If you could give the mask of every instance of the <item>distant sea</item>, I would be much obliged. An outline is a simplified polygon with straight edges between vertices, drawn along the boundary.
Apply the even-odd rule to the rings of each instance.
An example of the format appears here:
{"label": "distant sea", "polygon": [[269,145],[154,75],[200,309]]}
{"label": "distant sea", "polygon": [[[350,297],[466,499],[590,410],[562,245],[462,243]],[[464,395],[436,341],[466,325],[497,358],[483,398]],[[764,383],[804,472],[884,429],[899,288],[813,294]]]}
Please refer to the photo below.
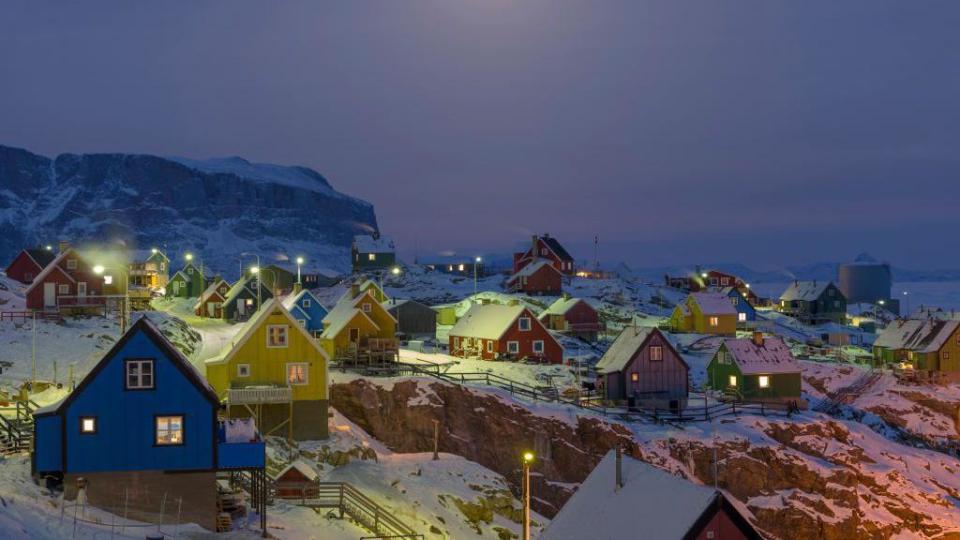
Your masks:
{"label": "distant sea", "polygon": [[[906,314],[908,303],[911,310],[915,309],[920,305],[941,307],[945,309],[953,309],[960,310],[960,281],[922,281],[918,282],[896,282],[892,288],[892,296],[900,299],[902,313]],[[789,282],[776,283],[775,282],[750,284],[753,289],[763,297],[776,298],[788,287]]]}

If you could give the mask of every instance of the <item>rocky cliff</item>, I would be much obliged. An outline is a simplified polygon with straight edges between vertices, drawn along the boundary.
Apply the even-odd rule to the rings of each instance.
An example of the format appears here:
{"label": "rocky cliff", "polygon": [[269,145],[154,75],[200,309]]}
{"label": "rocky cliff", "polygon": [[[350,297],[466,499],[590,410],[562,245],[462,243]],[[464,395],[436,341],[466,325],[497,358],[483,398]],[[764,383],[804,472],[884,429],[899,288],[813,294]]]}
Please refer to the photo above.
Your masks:
{"label": "rocky cliff", "polygon": [[8,261],[21,247],[55,243],[62,238],[76,243],[120,241],[136,249],[163,246],[173,255],[188,250],[203,254],[205,264],[217,270],[237,271],[236,254],[246,251],[277,257],[305,254],[315,265],[344,271],[349,265],[349,247],[353,234],[378,228],[372,204],[337,192],[322,175],[308,168],[249,163],[241,158],[197,160],[128,154],[63,154],[51,159],[22,149],[0,146],[0,260]]}

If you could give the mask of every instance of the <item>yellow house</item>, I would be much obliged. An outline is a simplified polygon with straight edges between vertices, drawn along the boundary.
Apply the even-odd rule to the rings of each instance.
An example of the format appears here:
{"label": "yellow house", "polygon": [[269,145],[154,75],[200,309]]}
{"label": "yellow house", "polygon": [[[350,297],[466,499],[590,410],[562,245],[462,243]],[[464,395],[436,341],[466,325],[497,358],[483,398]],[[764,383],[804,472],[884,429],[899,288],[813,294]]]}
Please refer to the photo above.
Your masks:
{"label": "yellow house", "polygon": [[675,307],[670,320],[671,327],[674,331],[707,334],[728,335],[735,336],[738,314],[730,297],[722,293],[697,292],[689,294],[683,302]]}
{"label": "yellow house", "polygon": [[394,339],[396,331],[396,320],[376,298],[375,289],[368,289],[360,293],[358,286],[353,286],[344,295],[323,320],[324,329],[320,336],[320,344],[331,358],[341,358],[346,355],[352,344],[358,345],[366,338]]}
{"label": "yellow house", "polygon": [[328,432],[328,355],[277,299],[270,299],[257,311],[220,355],[205,361],[207,378],[227,407],[228,417],[255,417],[262,434],[282,434],[297,440],[314,440],[327,438]]}
{"label": "yellow house", "polygon": [[383,303],[391,299],[390,298],[377,283],[372,280],[368,279],[359,284],[353,296],[355,296],[360,293],[368,292],[368,290],[379,303]]}

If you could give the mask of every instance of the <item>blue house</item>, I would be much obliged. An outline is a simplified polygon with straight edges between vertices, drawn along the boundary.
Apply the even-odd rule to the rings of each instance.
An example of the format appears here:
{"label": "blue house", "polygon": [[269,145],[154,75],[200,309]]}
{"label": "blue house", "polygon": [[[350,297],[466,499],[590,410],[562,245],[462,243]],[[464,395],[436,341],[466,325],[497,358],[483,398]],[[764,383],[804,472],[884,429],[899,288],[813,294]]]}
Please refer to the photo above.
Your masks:
{"label": "blue house", "polygon": [[730,298],[738,314],[738,324],[756,320],[756,310],[750,303],[747,297],[739,290],[735,287],[725,287],[720,290]]}
{"label": "blue house", "polygon": [[305,289],[284,299],[283,305],[312,336],[317,337],[323,330],[322,320],[327,316],[328,310],[321,304],[313,293]]}
{"label": "blue house", "polygon": [[139,319],[66,398],[34,412],[35,449],[32,457],[33,472],[51,483],[62,481],[66,498],[73,500],[83,488],[88,504],[145,521],[157,521],[165,498],[168,510],[172,501],[182,509],[182,519],[216,531],[218,514],[216,480],[218,470],[249,470],[255,478],[263,477],[265,447],[251,424],[245,431],[232,424],[228,430],[218,423],[219,400],[213,390],[185,358],[146,317]]}

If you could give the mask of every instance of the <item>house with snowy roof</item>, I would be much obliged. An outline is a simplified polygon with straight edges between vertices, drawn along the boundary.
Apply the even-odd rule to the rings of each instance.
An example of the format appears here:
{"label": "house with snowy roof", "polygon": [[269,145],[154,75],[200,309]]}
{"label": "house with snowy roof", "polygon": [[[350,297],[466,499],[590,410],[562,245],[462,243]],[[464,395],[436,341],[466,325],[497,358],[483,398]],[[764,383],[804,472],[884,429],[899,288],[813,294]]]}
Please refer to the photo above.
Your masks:
{"label": "house with snowy roof", "polygon": [[552,237],[548,234],[541,235],[532,235],[530,247],[526,251],[513,253],[513,274],[520,272],[523,267],[543,259],[548,260],[552,266],[562,274],[570,276],[574,274],[574,259],[560,243],[557,239]]}
{"label": "house with snowy roof", "polygon": [[271,478],[275,496],[282,499],[316,499],[319,495],[319,475],[314,468],[303,460],[298,458],[288,464],[274,475]]}
{"label": "house with snowy roof", "polygon": [[106,301],[107,285],[104,276],[96,273],[93,266],[73,248],[67,247],[38,273],[26,290],[26,308],[33,310],[61,310],[65,308],[82,310],[88,307],[102,309]]}
{"label": "house with snowy roof", "polygon": [[670,323],[672,330],[679,332],[688,332],[706,334],[729,335],[735,335],[737,326],[738,313],[730,299],[726,294],[715,292],[695,292],[689,294],[684,301],[676,306],[671,314]]}
{"label": "house with snowy roof", "polygon": [[305,289],[297,293],[288,295],[283,301],[284,306],[300,324],[304,328],[312,335],[316,337],[323,331],[323,319],[327,316],[328,311],[310,290]]}
{"label": "house with snowy roof", "polygon": [[278,299],[271,298],[249,319],[219,355],[205,361],[206,375],[215,391],[217,398],[225,404],[228,418],[241,418],[254,417],[264,434],[276,433],[297,440],[314,440],[326,438],[328,433],[328,356],[318,343],[282,304]]}
{"label": "house with snowy roof", "polygon": [[131,253],[132,260],[128,265],[128,272],[131,285],[153,289],[165,288],[169,280],[170,262],[168,257],[160,250],[155,248],[148,251],[135,251]]}
{"label": "house with snowy roof", "polygon": [[604,327],[595,308],[585,300],[564,295],[551,304],[548,308],[541,313],[539,317],[548,329],[590,341],[595,341]]}
{"label": "house with snowy roof", "polygon": [[256,276],[246,275],[237,280],[229,289],[223,301],[221,313],[224,319],[230,321],[244,321],[257,311],[259,305],[274,297],[270,288],[257,280]]}
{"label": "house with snowy roof", "polygon": [[319,338],[321,345],[331,358],[356,360],[368,354],[371,349],[388,349],[395,352],[396,346],[395,338],[397,329],[397,321],[375,297],[375,291],[369,288],[361,292],[358,284],[354,284],[342,296],[323,320],[323,329]]}
{"label": "house with snowy roof", "polygon": [[551,260],[541,259],[524,266],[514,274],[507,278],[505,286],[508,291],[515,293],[519,292],[531,295],[558,295],[562,290],[562,275]]}
{"label": "house with snowy roof", "polygon": [[466,358],[477,358],[487,360],[512,359],[527,359],[556,364],[563,362],[563,347],[540,320],[536,318],[529,309],[521,305],[477,304],[472,306],[457,322],[448,333],[448,344],[451,355]]}
{"label": "house with snowy roof", "polygon": [[206,281],[203,271],[191,262],[187,262],[184,267],[172,276],[167,284],[166,293],[167,297],[190,298],[199,298],[207,287]]}
{"label": "house with snowy roof", "polygon": [[829,281],[801,281],[797,280],[790,284],[786,290],[781,294],[778,308],[780,312],[793,317],[808,324],[820,324],[828,322],[843,324],[846,319],[846,300],[839,288]]}
{"label": "house with snowy roof", "polygon": [[394,266],[396,262],[395,245],[391,238],[376,232],[370,235],[356,235],[353,240],[351,251],[351,260],[353,271],[358,272],[366,270],[382,270]]}
{"label": "house with snowy roof", "polygon": [[56,258],[56,254],[52,249],[48,249],[41,247],[23,249],[17,254],[5,270],[6,276],[25,284],[30,284],[36,276],[40,274],[45,267]]}
{"label": "house with snowy roof", "polygon": [[398,333],[407,338],[436,337],[437,321],[438,312],[431,307],[412,299],[398,299],[394,298],[382,304],[397,322]]}
{"label": "house with snowy roof", "polygon": [[955,310],[953,309],[947,310],[941,307],[929,306],[921,305],[909,314],[908,319],[915,319],[922,320],[926,319],[947,320],[960,320],[960,311]]}
{"label": "house with snowy roof", "polygon": [[[34,411],[35,443],[31,461],[34,474],[62,483],[67,500],[75,499],[82,479],[87,503],[140,521],[157,522],[163,499],[181,501],[182,519],[215,531],[218,512],[217,470],[250,470],[262,476],[265,463],[265,447],[253,428],[245,437],[235,437],[218,422],[219,399],[211,386],[147,317],[140,318],[63,400]],[[131,494],[125,503],[121,501],[124,491]]]}
{"label": "house with snowy roof", "polygon": [[692,482],[629,456],[620,456],[617,450],[611,450],[605,455],[546,527],[540,537],[551,540],[621,540],[629,538],[638,538],[662,540],[759,540],[763,538],[732,502],[721,491]]}
{"label": "house with snowy roof", "polygon": [[195,315],[201,317],[218,318],[222,318],[222,306],[230,287],[226,281],[218,277],[205,289],[193,307]]}
{"label": "house with snowy roof", "polygon": [[750,322],[756,321],[756,310],[754,305],[751,301],[748,293],[736,287],[731,286],[719,289],[720,293],[726,295],[730,300],[737,312],[737,322],[739,326],[743,326]]}
{"label": "house with snowy roof", "polygon": [[638,406],[677,409],[685,408],[689,390],[689,366],[666,335],[655,327],[626,326],[597,363],[596,368],[604,396],[611,400],[630,400]]}
{"label": "house with snowy roof", "polygon": [[877,367],[896,362],[908,362],[915,370],[927,372],[937,372],[939,376],[950,378],[960,378],[960,321],[930,319],[926,320],[899,320],[890,323],[878,336],[873,346],[874,361]]}
{"label": "house with snowy roof", "polygon": [[795,402],[801,406],[801,368],[783,339],[778,337],[767,337],[761,332],[754,332],[751,338],[725,339],[715,353],[707,367],[707,383],[711,388],[746,401],[757,402]]}

